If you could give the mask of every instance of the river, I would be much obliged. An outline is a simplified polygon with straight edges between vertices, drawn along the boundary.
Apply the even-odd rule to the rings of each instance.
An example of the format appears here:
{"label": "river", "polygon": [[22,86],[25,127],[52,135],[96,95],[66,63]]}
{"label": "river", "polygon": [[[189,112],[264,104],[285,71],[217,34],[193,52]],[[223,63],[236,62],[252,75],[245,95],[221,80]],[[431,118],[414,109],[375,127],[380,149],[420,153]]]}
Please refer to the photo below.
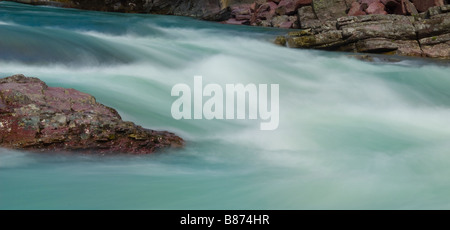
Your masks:
{"label": "river", "polygon": [[[74,88],[93,95],[99,102],[117,109],[122,118],[148,128],[174,132],[186,140],[186,148],[148,155],[120,155],[110,156],[46,153],[40,154],[0,149],[0,209],[450,209],[450,67],[419,59],[402,59],[398,62],[382,62],[368,63],[350,58],[341,53],[283,48],[270,43],[272,38],[286,30],[220,24],[173,16],[107,13],[0,2],[0,78],[19,73],[39,78],[51,86]],[[175,84],[193,85],[194,76],[202,76],[203,84],[279,84],[279,124],[276,130],[260,130],[260,120],[216,119],[173,119],[170,106],[177,99],[170,94]]]}

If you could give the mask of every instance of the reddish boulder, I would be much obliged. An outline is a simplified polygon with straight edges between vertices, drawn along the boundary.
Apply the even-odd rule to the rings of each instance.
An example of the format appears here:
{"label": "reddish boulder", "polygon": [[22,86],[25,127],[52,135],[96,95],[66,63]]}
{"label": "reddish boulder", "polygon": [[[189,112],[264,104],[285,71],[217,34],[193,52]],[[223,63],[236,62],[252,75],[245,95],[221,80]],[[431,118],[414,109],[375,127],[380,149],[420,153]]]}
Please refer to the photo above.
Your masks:
{"label": "reddish boulder", "polygon": [[387,14],[387,12],[385,10],[385,6],[380,2],[373,2],[375,3],[371,3],[366,10],[367,14]]}
{"label": "reddish boulder", "polygon": [[418,12],[415,6],[408,0],[402,0],[403,5],[404,9],[403,11],[412,15],[414,15],[418,14]]}
{"label": "reddish boulder", "polygon": [[116,110],[96,102],[94,96],[74,90],[56,87],[49,87],[39,79],[26,77],[22,74],[0,79],[0,147],[42,152],[71,152],[94,153],[125,153],[142,154],[151,153],[159,149],[170,147],[183,147],[183,139],[170,132],[145,129],[130,122],[123,121]]}
{"label": "reddish boulder", "polygon": [[293,24],[293,22],[291,21],[286,21],[282,23],[278,26],[281,28],[287,29],[292,28]]}
{"label": "reddish boulder", "polygon": [[418,12],[423,12],[427,11],[430,7],[439,6],[443,5],[443,0],[412,0],[412,2],[415,6]]}
{"label": "reddish boulder", "polygon": [[241,15],[250,15],[251,13],[251,5],[249,4],[242,4],[238,5],[235,5],[231,7],[231,14],[232,16]]}
{"label": "reddish boulder", "polygon": [[276,12],[279,15],[292,15],[297,13],[297,9],[302,6],[309,5],[312,3],[312,0],[281,0],[277,7]]}
{"label": "reddish boulder", "polygon": [[361,10],[361,4],[357,2],[353,2],[350,9],[348,13],[349,16],[353,16],[366,15],[366,13],[365,12]]}
{"label": "reddish boulder", "polygon": [[275,16],[275,11],[277,7],[277,5],[273,2],[268,2],[261,5],[256,12],[257,16],[256,16],[257,18],[265,20],[265,19],[270,20]]}

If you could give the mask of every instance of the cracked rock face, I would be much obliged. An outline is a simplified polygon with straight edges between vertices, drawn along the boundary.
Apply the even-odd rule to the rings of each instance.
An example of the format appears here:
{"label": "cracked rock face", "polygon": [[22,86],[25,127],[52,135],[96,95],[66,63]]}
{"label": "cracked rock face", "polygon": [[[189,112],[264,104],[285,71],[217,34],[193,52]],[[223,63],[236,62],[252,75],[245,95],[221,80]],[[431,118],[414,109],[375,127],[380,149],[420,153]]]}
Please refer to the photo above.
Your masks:
{"label": "cracked rock face", "polygon": [[[391,54],[409,56],[429,57],[450,60],[450,5],[431,7],[428,11],[416,16],[390,15],[371,15],[349,16],[339,18],[313,27],[300,33],[289,33],[284,39],[291,48],[307,48],[368,53]],[[277,38],[277,44],[284,45],[279,42],[282,38]]]}
{"label": "cracked rock face", "polygon": [[76,90],[56,87],[49,87],[41,80],[20,75],[14,75],[0,80],[0,147],[41,152],[71,152],[94,153],[121,153],[144,154],[153,152],[168,147],[181,147],[184,143],[181,138],[170,132],[145,129],[130,122],[123,121],[116,110],[96,102],[93,96]]}

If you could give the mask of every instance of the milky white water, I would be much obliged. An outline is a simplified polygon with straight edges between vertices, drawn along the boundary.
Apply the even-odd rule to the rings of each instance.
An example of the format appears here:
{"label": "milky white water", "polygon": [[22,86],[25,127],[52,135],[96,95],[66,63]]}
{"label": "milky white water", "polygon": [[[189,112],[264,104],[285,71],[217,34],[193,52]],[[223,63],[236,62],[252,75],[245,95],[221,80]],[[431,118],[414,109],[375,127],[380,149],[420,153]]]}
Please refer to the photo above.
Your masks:
{"label": "milky white water", "polygon": [[[410,58],[396,63],[367,63],[351,59],[342,54],[285,48],[272,45],[270,40],[286,31],[272,29],[216,24],[182,17],[91,12],[45,7],[34,7],[0,1],[0,78],[20,73],[42,79],[50,86],[68,87],[92,94],[99,102],[117,109],[124,119],[148,128],[175,132],[186,140],[186,148],[147,156],[115,156],[40,154],[0,149],[0,209],[450,209],[450,67]],[[278,129],[264,132],[259,129],[260,120],[174,120],[171,114],[171,106],[176,97],[171,96],[171,88],[178,83],[192,85],[195,75],[202,75],[204,84],[280,84],[280,121]]]}

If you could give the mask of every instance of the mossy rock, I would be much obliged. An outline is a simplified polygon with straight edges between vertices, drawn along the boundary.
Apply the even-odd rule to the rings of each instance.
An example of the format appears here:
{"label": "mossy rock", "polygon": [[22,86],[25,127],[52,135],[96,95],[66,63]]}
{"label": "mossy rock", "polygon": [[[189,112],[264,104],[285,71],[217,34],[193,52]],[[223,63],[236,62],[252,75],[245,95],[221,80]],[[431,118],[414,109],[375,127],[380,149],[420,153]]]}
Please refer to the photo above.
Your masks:
{"label": "mossy rock", "polygon": [[275,38],[274,44],[276,44],[282,46],[286,46],[286,38],[283,36],[279,36]]}
{"label": "mossy rock", "polygon": [[293,37],[288,39],[288,43],[290,47],[299,48],[310,48],[316,45],[316,40],[315,36],[304,36],[300,37]]}

